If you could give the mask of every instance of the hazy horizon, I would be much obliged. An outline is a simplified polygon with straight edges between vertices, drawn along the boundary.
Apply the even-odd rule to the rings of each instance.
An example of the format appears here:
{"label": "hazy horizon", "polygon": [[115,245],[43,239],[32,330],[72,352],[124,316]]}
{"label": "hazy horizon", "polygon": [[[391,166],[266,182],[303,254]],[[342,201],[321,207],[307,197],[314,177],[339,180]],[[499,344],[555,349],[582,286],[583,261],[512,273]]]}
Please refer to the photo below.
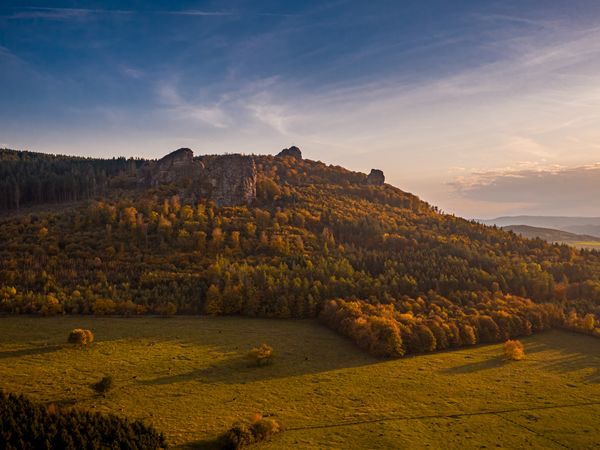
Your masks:
{"label": "hazy horizon", "polygon": [[143,2],[60,2],[27,4],[9,1],[0,6],[0,147],[95,157],[130,156],[157,158],[179,147],[191,147],[197,154],[231,152],[272,153],[297,144],[308,158],[364,172],[381,167],[388,182],[450,212],[472,219],[513,215],[600,216],[600,173],[599,140],[600,90],[596,77],[600,66],[600,3],[589,1],[490,2],[379,2],[368,5],[359,1],[291,2]]}

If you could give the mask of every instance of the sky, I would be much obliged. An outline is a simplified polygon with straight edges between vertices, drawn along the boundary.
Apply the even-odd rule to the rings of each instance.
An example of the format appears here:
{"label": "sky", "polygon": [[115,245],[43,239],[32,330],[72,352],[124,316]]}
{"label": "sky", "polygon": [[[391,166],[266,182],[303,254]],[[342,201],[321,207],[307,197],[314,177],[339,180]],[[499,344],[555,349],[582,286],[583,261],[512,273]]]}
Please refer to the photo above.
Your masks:
{"label": "sky", "polygon": [[231,152],[271,154],[291,145],[300,146],[305,157],[368,173],[372,167],[384,170],[388,182],[450,212],[473,219],[522,214],[600,216],[600,2],[595,0],[443,1],[328,0],[314,1],[132,1],[56,2],[3,0],[0,6],[0,147],[99,157],[132,156],[157,158],[179,147],[190,147],[198,154]]}

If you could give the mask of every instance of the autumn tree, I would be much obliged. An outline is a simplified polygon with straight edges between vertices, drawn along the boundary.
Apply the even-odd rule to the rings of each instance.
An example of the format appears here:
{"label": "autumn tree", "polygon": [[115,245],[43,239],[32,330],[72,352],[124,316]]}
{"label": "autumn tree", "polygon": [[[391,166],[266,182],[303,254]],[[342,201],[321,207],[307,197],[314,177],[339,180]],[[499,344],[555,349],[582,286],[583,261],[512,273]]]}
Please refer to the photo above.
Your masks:
{"label": "autumn tree", "polygon": [[504,345],[504,353],[506,358],[510,360],[518,361],[524,359],[525,355],[524,348],[523,344],[518,340],[507,340]]}

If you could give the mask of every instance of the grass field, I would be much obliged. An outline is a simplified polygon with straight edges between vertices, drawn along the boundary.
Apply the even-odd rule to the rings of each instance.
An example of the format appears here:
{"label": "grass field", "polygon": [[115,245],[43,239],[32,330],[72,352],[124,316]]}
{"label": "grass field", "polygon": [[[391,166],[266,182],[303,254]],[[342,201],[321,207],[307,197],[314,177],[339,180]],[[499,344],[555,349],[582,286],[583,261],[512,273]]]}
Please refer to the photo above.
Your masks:
{"label": "grass field", "polygon": [[[0,389],[26,394],[38,401],[65,404],[142,419],[164,432],[172,445],[186,448],[205,447],[204,442],[229,427],[233,422],[258,412],[277,417],[288,430],[257,447],[274,449],[291,448],[575,448],[594,448],[600,441],[600,339],[555,331],[523,339],[528,358],[519,362],[504,362],[500,344],[394,360],[375,360],[314,321],[285,321],[236,318],[109,318],[75,317],[39,318],[0,318]],[[250,367],[242,357],[252,347],[264,341],[272,345],[277,355],[272,366]],[[80,349],[64,344],[69,331],[78,326],[92,329],[97,341],[90,349]],[[95,396],[89,386],[105,374],[114,376],[116,388],[105,397]]]}
{"label": "grass field", "polygon": [[576,241],[569,244],[579,248],[592,249],[596,249],[596,250],[600,249],[600,242],[594,241]]}

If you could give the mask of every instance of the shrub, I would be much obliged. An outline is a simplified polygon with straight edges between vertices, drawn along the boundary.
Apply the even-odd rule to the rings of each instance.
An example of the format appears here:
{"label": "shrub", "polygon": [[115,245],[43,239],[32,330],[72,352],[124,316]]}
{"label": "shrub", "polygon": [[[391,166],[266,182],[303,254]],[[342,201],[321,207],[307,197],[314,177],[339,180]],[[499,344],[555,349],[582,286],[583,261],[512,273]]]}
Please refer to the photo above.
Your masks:
{"label": "shrub", "polygon": [[510,360],[518,361],[524,359],[525,356],[523,344],[518,340],[507,340],[504,345],[504,349],[505,357]]}
{"label": "shrub", "polygon": [[250,428],[256,442],[267,439],[268,437],[281,431],[281,427],[278,421],[272,419],[262,418],[262,416],[253,422]]}
{"label": "shrub", "polygon": [[258,366],[263,366],[261,365],[269,364],[272,360],[273,354],[273,350],[270,346],[264,343],[259,346],[251,349],[247,356],[249,360],[253,363]]}
{"label": "shrub", "polygon": [[96,383],[93,384],[92,387],[94,390],[100,394],[103,394],[109,391],[113,385],[113,380],[111,376],[104,376],[101,380]]}
{"label": "shrub", "polygon": [[94,340],[94,335],[90,330],[78,328],[77,329],[73,329],[70,333],[68,337],[68,343],[75,344],[85,346],[91,344]]}
{"label": "shrub", "polygon": [[239,422],[235,423],[231,428],[220,436],[217,440],[219,448],[226,449],[238,449],[262,441],[275,434],[282,431],[281,423],[274,419],[264,418],[259,414],[249,421]]}
{"label": "shrub", "polygon": [[254,439],[250,429],[246,423],[239,422],[235,424],[218,438],[219,448],[228,449],[237,449],[254,443]]}

